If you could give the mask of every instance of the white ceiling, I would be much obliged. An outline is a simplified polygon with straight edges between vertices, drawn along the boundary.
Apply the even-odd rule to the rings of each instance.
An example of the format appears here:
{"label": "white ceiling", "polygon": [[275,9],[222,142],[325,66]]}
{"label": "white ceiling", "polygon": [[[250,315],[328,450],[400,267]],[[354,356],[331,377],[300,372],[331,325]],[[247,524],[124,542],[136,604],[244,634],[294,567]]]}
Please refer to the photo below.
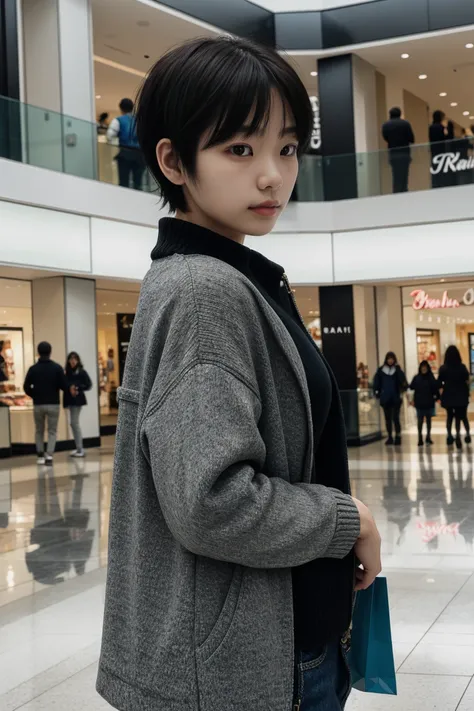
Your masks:
{"label": "white ceiling", "polygon": [[[462,125],[467,126],[474,122],[463,115],[463,111],[470,111],[470,115],[474,115],[474,48],[468,49],[464,46],[468,43],[474,43],[474,27],[416,39],[405,38],[395,42],[356,50],[357,54],[374,66],[390,80],[419,97],[429,104],[431,110],[441,109],[452,119]],[[411,56],[407,59],[401,59],[401,53],[407,53]],[[427,74],[427,79],[421,81],[418,76]],[[447,97],[439,97],[440,92],[447,92]],[[457,102],[458,107],[451,107],[450,102]]]}
{"label": "white ceiling", "polygon": [[[106,65],[98,61],[94,61],[96,95],[102,98],[96,99],[97,113],[108,112],[115,116],[118,112],[118,104],[123,97],[134,98],[144,75],[161,55],[174,46],[195,37],[214,36],[218,30],[214,30],[209,26],[150,2],[150,4],[136,0],[113,0],[114,9],[111,13],[111,0],[92,0],[94,55],[123,67],[123,69]],[[142,75],[127,72],[127,68]]]}
{"label": "white ceiling", "polygon": [[[114,0],[114,14],[110,10],[110,0],[92,0],[93,12],[94,42],[95,67],[96,95],[101,97],[97,102],[97,112],[108,111],[112,116],[118,114],[118,103],[125,95],[134,98],[145,74],[159,56],[175,45],[198,36],[213,36],[219,30],[195,21],[182,14],[171,11],[148,0]],[[356,53],[394,82],[427,102],[432,110],[440,108],[459,124],[468,126],[474,121],[462,115],[465,110],[474,116],[474,49],[465,49],[465,43],[474,42],[474,27],[469,27],[422,37],[391,40],[381,44],[356,49]],[[298,53],[287,58],[297,70],[310,94],[318,91],[317,77],[312,77],[310,72],[318,70],[316,52]],[[410,54],[410,59],[402,60],[400,56],[404,51]],[[428,74],[427,80],[418,80],[419,74]],[[439,98],[439,92],[447,91],[447,98]],[[458,107],[449,107],[452,101],[458,102]],[[338,50],[331,50],[332,55]]]}

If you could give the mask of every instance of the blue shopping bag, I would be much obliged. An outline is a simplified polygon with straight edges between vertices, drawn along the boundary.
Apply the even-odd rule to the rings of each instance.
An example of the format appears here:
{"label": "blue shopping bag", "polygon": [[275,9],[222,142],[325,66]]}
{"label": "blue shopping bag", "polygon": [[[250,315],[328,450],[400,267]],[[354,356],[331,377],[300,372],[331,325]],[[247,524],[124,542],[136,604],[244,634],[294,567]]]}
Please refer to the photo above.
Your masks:
{"label": "blue shopping bag", "polygon": [[395,668],[392,643],[387,582],[385,577],[378,577],[368,589],[357,593],[353,616],[352,643],[348,658],[351,674],[353,688],[366,692],[396,695],[397,689]]}

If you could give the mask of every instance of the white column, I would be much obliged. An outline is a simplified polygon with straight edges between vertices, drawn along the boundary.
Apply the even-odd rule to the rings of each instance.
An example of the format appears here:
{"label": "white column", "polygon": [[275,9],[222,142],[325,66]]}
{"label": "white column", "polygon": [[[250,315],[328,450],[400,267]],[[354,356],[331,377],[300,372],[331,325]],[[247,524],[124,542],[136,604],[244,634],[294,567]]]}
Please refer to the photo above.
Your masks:
{"label": "white column", "polygon": [[[36,349],[39,342],[48,341],[53,347],[52,358],[64,368],[69,351],[77,351],[94,385],[86,395],[88,403],[81,413],[81,425],[85,439],[97,439],[100,435],[97,365],[98,360],[97,343],[95,280],[70,277],[45,278],[32,281],[34,342]],[[58,442],[73,439],[62,407],[58,435]]]}
{"label": "white column", "polygon": [[354,125],[356,153],[358,153],[357,162],[358,194],[362,197],[380,194],[379,145],[378,138],[381,128],[378,122],[377,99],[377,86],[376,71],[374,67],[356,55],[352,55],[353,79]]}
{"label": "white column", "polygon": [[403,315],[401,293],[400,287],[386,286],[377,286],[376,291],[378,344],[379,358],[380,363],[382,363],[388,350],[396,353],[399,362],[403,367],[405,363],[403,324]]}
{"label": "white column", "polygon": [[30,104],[91,122],[95,120],[92,28],[90,0],[22,0],[22,14],[25,84],[25,101]]}

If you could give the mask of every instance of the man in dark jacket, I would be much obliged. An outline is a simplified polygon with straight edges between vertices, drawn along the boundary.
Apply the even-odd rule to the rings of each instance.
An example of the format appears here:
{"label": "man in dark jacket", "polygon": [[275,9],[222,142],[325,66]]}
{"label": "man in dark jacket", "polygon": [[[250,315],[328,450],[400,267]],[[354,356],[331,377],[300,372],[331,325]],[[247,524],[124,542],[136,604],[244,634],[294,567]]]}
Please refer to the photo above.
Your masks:
{"label": "man in dark jacket", "polygon": [[[66,391],[68,386],[65,374],[61,366],[51,360],[52,346],[47,342],[41,342],[38,346],[38,352],[39,358],[36,364],[29,369],[24,384],[24,392],[34,400],[34,414],[36,433],[36,445],[38,457],[37,464],[52,464],[55,449],[60,408],[60,390]],[[48,422],[48,443],[46,455],[44,451],[44,432],[46,418]]]}
{"label": "man in dark jacket", "polygon": [[411,161],[411,155],[410,144],[415,142],[413,131],[410,123],[401,117],[402,113],[400,108],[394,106],[389,113],[390,119],[382,125],[382,131],[383,138],[387,142],[390,153],[389,158],[392,170],[393,184],[393,193],[408,192],[408,184],[409,168]]}

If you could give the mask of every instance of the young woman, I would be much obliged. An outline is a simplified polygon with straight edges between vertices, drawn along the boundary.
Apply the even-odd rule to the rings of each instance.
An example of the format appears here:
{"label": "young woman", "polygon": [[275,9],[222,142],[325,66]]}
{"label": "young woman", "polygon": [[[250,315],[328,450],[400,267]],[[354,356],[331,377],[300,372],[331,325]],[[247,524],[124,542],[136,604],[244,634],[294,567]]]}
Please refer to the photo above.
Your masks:
{"label": "young woman", "polygon": [[[384,364],[379,368],[374,378],[373,385],[373,389],[376,396],[379,400],[384,411],[386,423],[386,427],[388,434],[387,445],[401,445],[401,432],[400,413],[402,402],[402,394],[408,389],[407,380],[405,374],[399,365],[395,353],[389,351],[385,358]],[[395,428],[395,441],[393,438],[393,428]]]}
{"label": "young woman", "polygon": [[470,396],[470,375],[466,367],[462,362],[460,353],[456,346],[452,345],[447,348],[444,363],[439,370],[438,383],[439,388],[442,392],[441,403],[447,412],[447,445],[452,445],[454,441],[452,434],[452,425],[454,419],[456,430],[456,445],[458,449],[462,449],[461,433],[461,421],[464,425],[466,433],[465,441],[467,444],[471,444],[470,425],[467,413]]}
{"label": "young woman", "polygon": [[410,385],[410,390],[414,391],[414,404],[417,411],[418,430],[419,438],[418,445],[423,446],[423,425],[425,418],[427,430],[426,444],[433,444],[431,437],[431,429],[432,417],[434,416],[435,404],[439,397],[438,385],[429,365],[428,361],[424,360],[420,364],[418,373],[413,379]]}
{"label": "young woman", "polygon": [[87,403],[86,397],[84,393],[92,388],[92,383],[90,378],[81,361],[80,357],[77,352],[71,352],[68,356],[65,371],[69,389],[64,392],[64,407],[69,409],[70,421],[71,429],[75,440],[76,450],[72,452],[70,456],[80,458],[85,456],[83,444],[82,432],[80,426],[80,418],[81,410]]}
{"label": "young woman", "polygon": [[120,401],[110,525],[110,552],[102,649],[97,688],[113,707],[130,709],[159,708],[220,711],[230,708],[280,711],[342,710],[351,689],[345,656],[350,640],[353,591],[370,585],[380,570],[380,538],[369,510],[350,495],[344,423],[337,383],[299,316],[283,268],[244,246],[245,235],[267,235],[289,200],[298,174],[298,158],[308,146],[313,120],[308,93],[292,67],[275,52],[236,38],[199,39],[170,51],[154,65],[141,90],[137,113],[138,135],[146,160],[160,187],[164,202],[177,217],[161,219],[152,265],[144,281],[130,343]]}

